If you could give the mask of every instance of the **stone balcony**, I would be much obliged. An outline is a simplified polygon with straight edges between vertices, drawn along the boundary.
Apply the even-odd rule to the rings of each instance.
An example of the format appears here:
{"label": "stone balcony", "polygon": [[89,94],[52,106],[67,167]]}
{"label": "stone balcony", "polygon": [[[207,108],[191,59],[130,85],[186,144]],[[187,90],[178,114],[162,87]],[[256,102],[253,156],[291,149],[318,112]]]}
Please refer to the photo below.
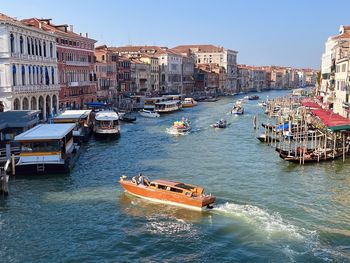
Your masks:
{"label": "stone balcony", "polygon": [[18,93],[32,93],[50,91],[58,91],[60,90],[60,86],[56,84],[54,85],[33,85],[15,86],[13,88],[13,92]]}
{"label": "stone balcony", "polygon": [[38,56],[34,55],[23,54],[17,53],[12,53],[11,55],[7,53],[0,53],[0,58],[12,58],[22,60],[33,61],[37,62],[50,63],[57,63],[57,59],[55,58]]}
{"label": "stone balcony", "polygon": [[72,87],[85,86],[93,85],[95,83],[91,81],[76,81],[74,82],[68,82],[67,85],[68,87]]}
{"label": "stone balcony", "polygon": [[87,66],[85,67],[92,65],[92,63],[84,61],[85,62],[81,61],[65,61],[65,64],[71,66]]}

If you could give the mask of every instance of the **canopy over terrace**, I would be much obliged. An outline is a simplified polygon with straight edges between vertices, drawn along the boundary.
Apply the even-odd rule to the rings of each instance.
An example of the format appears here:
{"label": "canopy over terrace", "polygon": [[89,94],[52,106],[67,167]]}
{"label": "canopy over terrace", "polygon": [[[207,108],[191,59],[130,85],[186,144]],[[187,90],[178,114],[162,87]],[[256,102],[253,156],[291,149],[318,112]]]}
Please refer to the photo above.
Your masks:
{"label": "canopy over terrace", "polygon": [[350,129],[350,119],[348,119],[330,110],[327,111],[323,109],[317,108],[319,109],[312,109],[311,112],[321,120],[323,124],[327,126],[328,129],[334,132],[335,131],[345,130],[349,131]]}
{"label": "canopy over terrace", "polygon": [[300,103],[301,103],[302,106],[312,109],[321,109],[321,106],[315,99],[311,98],[306,98],[302,99]]}

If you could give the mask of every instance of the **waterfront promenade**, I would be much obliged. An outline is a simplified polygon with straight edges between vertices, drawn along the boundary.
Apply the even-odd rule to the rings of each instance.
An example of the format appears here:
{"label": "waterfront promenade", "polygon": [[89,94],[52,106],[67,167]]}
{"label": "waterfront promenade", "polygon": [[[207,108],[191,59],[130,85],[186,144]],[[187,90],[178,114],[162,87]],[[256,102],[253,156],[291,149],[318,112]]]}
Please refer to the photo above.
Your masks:
{"label": "waterfront promenade", "polygon": [[[136,124],[123,124],[120,140],[105,142],[92,140],[83,147],[79,161],[69,176],[49,176],[42,178],[17,178],[11,181],[10,188],[11,194],[8,199],[0,201],[0,220],[1,234],[0,257],[8,262],[156,262],[167,260],[171,262],[230,262],[234,261],[249,262],[320,262],[324,261],[349,262],[349,241],[350,218],[349,197],[350,183],[348,179],[349,160],[301,166],[285,162],[268,146],[259,142],[255,137],[260,133],[252,128],[253,115],[257,115],[259,124],[266,117],[256,101],[249,101],[245,106],[245,116],[227,116],[235,98],[226,98],[214,103],[201,103],[196,107],[187,109],[155,119],[138,118]],[[218,197],[217,205],[212,211],[203,213],[151,203],[126,195],[117,182],[122,174],[133,175],[141,171],[152,178],[167,178],[201,185]],[[174,137],[166,133],[166,128],[182,116],[189,117],[193,124],[193,131],[185,136]],[[231,125],[225,130],[216,130],[208,126],[224,116]],[[288,91],[271,91],[258,94],[262,99],[285,95]]]}

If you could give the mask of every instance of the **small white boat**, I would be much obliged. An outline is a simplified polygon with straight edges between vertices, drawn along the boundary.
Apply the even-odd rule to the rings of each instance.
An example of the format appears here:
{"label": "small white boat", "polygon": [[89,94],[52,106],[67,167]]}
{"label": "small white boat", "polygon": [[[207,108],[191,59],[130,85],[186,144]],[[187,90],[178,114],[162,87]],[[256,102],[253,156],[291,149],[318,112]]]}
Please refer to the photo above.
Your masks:
{"label": "small white boat", "polygon": [[238,115],[243,115],[244,113],[244,108],[242,106],[238,105],[234,105],[234,106],[231,111],[231,114]]}
{"label": "small white boat", "polygon": [[139,114],[144,117],[151,118],[161,117],[160,116],[160,114],[156,112],[143,109],[139,111]]}

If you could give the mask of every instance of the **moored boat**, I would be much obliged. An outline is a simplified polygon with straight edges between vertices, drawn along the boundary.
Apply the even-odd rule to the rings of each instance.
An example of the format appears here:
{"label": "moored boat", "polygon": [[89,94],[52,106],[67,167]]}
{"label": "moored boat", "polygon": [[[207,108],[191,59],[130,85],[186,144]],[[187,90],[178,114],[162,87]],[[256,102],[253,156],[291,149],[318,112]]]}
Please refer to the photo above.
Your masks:
{"label": "moored boat", "polygon": [[156,112],[143,109],[139,111],[139,114],[144,117],[149,118],[155,118],[160,117],[160,114]]}
{"label": "moored boat", "polygon": [[207,208],[212,208],[216,198],[215,196],[209,195],[204,194],[204,190],[202,187],[184,183],[165,180],[160,180],[150,181],[145,175],[140,174],[129,179],[125,176],[120,177],[119,183],[125,191],[135,196],[157,202],[180,206],[192,209],[201,210]]}
{"label": "moored boat", "polygon": [[73,143],[73,131],[76,125],[73,123],[66,123],[62,124],[40,124],[25,132],[15,137],[15,141],[20,143],[21,147],[18,161],[15,165],[15,175],[58,174],[69,173],[79,155],[80,148],[77,144]]}
{"label": "moored boat", "polygon": [[116,137],[120,135],[120,131],[119,118],[117,113],[113,111],[104,110],[104,111],[97,112],[95,116],[94,126],[93,130],[94,130],[95,137],[102,138],[112,137]]}
{"label": "moored boat", "polygon": [[182,103],[182,107],[193,107],[197,105],[197,101],[196,101],[192,98],[185,98],[184,101],[180,102]]}

